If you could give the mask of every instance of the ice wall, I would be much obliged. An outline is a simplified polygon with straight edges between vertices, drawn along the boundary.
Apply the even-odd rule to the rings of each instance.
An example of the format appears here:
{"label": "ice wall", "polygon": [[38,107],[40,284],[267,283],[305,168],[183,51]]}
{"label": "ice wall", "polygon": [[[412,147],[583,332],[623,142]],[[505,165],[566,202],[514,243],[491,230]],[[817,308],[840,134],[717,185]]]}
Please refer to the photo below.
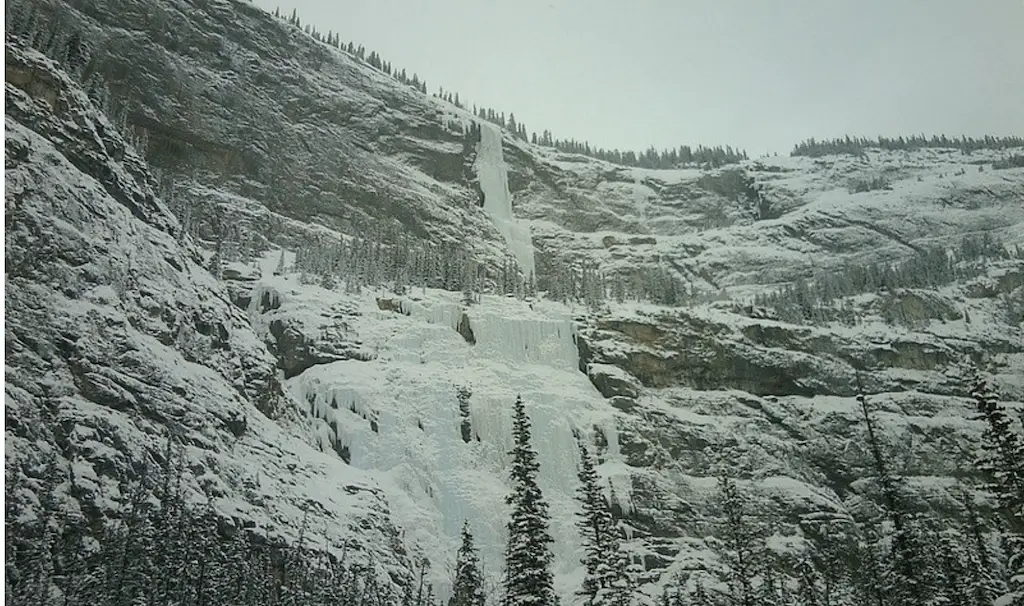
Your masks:
{"label": "ice wall", "polygon": [[567,309],[535,311],[528,304],[499,297],[485,296],[488,304],[465,307],[457,301],[432,301],[427,303],[405,299],[400,301],[402,312],[432,324],[458,330],[459,324],[466,319],[476,338],[475,355],[513,363],[526,362],[539,364],[571,372],[578,368],[578,354],[575,323]]}
{"label": "ice wall", "polygon": [[510,363],[532,363],[567,372],[575,372],[578,368],[578,354],[575,324],[568,314],[551,316],[525,313],[513,316],[481,306],[467,311],[480,354],[496,360],[504,360]]}
{"label": "ice wall", "polygon": [[[612,409],[578,369],[574,326],[567,308],[545,302],[536,304],[537,310],[516,299],[488,296],[466,310],[477,341],[471,346],[455,331],[463,312],[456,294],[434,295],[402,302],[403,315],[369,308],[355,327],[365,346],[380,352],[374,361],[344,361],[313,367],[289,382],[289,387],[317,420],[315,433],[325,449],[335,446],[346,447],[352,466],[377,473],[408,547],[432,558],[434,581],[443,597],[448,590],[449,574],[463,520],[470,521],[488,574],[496,576],[502,570],[508,510],[504,500],[509,490],[508,474],[512,405],[517,395],[522,395],[533,426],[533,442],[540,464],[539,483],[551,506],[556,578],[561,595],[568,598],[578,585],[581,551],[576,523],[576,431],[592,438],[600,431],[609,445],[606,468],[616,469],[621,463]],[[466,444],[460,430],[462,419],[456,397],[457,385],[470,389],[471,440]],[[621,498],[628,499],[628,488],[615,487]]]}
{"label": "ice wall", "polygon": [[508,189],[507,168],[503,157],[501,133],[497,126],[486,122],[481,122],[481,139],[477,149],[475,165],[480,185],[484,195],[484,210],[502,235],[527,279],[534,272],[534,255],[529,223],[515,219],[512,209],[512,197]]}

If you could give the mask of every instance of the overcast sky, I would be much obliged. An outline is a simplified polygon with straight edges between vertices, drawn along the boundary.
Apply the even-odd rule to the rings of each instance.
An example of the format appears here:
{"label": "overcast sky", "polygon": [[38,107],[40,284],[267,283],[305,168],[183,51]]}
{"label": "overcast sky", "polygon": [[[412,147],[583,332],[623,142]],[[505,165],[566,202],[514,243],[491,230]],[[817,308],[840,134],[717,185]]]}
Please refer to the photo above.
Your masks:
{"label": "overcast sky", "polygon": [[440,85],[472,103],[514,113],[531,131],[549,128],[557,138],[578,138],[606,148],[637,149],[695,144],[732,144],[756,156],[766,151],[788,152],[793,143],[808,137],[920,133],[1024,135],[1024,0],[267,0],[255,0],[266,9],[297,10],[302,20],[378,52],[384,59],[426,79],[431,93]]}

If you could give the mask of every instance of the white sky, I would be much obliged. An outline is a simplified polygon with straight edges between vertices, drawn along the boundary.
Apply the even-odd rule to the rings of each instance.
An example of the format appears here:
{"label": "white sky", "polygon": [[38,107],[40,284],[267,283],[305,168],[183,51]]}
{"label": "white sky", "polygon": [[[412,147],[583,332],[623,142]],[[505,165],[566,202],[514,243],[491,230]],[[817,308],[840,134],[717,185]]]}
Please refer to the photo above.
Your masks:
{"label": "white sky", "polygon": [[843,135],[956,134],[1024,134],[1024,0],[255,0],[259,6],[288,13],[296,7],[302,21],[378,52],[393,65],[426,78],[431,94],[440,85],[472,103],[514,113],[532,131],[551,130],[557,138],[576,138],[600,147],[641,150],[652,144],[659,148],[690,144],[732,144],[756,156],[767,151],[787,152],[799,139]]}

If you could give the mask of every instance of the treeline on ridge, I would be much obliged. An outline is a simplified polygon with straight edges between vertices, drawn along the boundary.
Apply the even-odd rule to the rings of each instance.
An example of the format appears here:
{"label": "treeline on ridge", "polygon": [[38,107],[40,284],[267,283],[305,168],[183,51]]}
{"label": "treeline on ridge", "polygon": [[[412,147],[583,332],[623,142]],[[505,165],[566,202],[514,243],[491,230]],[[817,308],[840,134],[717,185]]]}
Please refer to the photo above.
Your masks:
{"label": "treeline on ridge", "polygon": [[908,136],[867,138],[846,136],[841,138],[819,140],[812,138],[796,144],[791,152],[790,156],[818,157],[828,155],[844,154],[858,156],[863,156],[868,149],[880,149],[888,151],[911,151],[930,148],[937,149],[958,149],[966,153],[983,149],[1000,150],[1024,148],[1024,137],[1012,136],[987,136],[979,138],[963,136],[957,138],[944,135],[933,135],[929,137],[922,134]]}

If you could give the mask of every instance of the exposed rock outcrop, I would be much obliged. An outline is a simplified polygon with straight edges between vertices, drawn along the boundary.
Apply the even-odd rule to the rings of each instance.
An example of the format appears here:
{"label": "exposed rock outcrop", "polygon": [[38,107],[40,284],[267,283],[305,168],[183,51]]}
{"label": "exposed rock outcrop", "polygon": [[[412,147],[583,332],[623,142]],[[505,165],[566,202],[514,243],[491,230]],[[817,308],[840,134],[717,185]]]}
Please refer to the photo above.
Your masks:
{"label": "exposed rock outcrop", "polygon": [[[198,250],[154,191],[155,182],[146,165],[73,80],[43,55],[7,44],[5,58],[8,77],[5,87],[6,195],[6,301],[5,466],[8,474],[25,474],[22,490],[36,488],[46,468],[41,462],[52,453],[59,473],[75,472],[59,486],[61,506],[95,519],[120,517],[130,508],[124,488],[142,481],[143,469],[159,460],[169,438],[181,446],[187,459],[182,481],[189,500],[208,504],[230,525],[276,539],[295,540],[302,529],[302,512],[313,499],[327,524],[327,540],[352,539],[384,569],[403,570],[403,554],[393,549],[397,536],[386,501],[371,479],[345,470],[342,462],[319,451],[302,439],[303,421],[295,417],[295,406],[278,381],[275,361],[243,311],[231,303],[228,291],[203,268]],[[32,494],[7,495],[26,503],[38,501]],[[337,479],[343,475],[355,491],[342,490]]]}

